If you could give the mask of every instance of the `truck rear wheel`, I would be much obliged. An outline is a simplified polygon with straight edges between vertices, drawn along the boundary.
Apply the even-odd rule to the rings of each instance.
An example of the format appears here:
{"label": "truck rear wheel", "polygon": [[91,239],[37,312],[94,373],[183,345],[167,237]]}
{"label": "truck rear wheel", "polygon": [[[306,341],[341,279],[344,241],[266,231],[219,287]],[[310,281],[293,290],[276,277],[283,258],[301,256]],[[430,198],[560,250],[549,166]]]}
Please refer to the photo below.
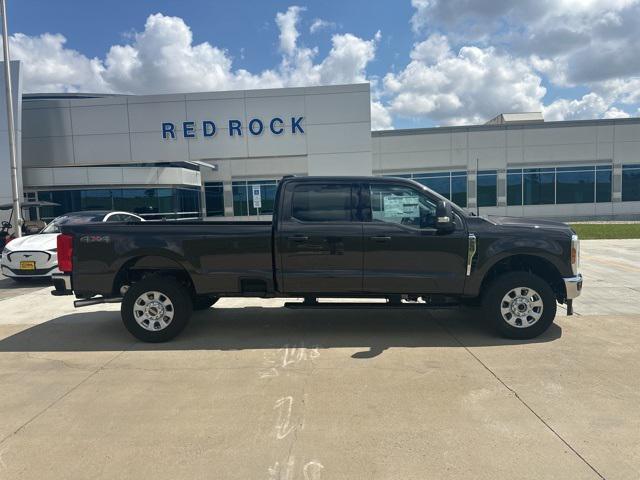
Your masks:
{"label": "truck rear wheel", "polygon": [[154,276],[142,280],[134,284],[127,290],[121,305],[121,314],[124,325],[133,336],[145,342],[161,342],[169,340],[178,335],[188,323],[193,308],[191,298],[188,291],[173,278]]}
{"label": "truck rear wheel", "polygon": [[526,272],[510,272],[502,275],[493,281],[489,286],[483,297],[483,309],[488,318],[503,337],[515,339],[528,339],[536,337],[546,331],[553,322],[556,314],[556,298],[551,286],[543,279],[533,274]]}

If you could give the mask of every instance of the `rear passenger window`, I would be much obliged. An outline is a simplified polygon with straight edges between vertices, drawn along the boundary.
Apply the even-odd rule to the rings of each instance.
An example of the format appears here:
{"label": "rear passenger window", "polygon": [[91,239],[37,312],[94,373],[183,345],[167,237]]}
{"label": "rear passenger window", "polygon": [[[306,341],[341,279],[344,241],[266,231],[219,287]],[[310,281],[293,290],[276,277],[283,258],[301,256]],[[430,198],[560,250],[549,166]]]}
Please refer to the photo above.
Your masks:
{"label": "rear passenger window", "polygon": [[292,217],[304,222],[324,222],[351,221],[352,213],[352,202],[351,185],[333,184],[335,185],[300,185],[296,187],[293,194],[292,207]]}

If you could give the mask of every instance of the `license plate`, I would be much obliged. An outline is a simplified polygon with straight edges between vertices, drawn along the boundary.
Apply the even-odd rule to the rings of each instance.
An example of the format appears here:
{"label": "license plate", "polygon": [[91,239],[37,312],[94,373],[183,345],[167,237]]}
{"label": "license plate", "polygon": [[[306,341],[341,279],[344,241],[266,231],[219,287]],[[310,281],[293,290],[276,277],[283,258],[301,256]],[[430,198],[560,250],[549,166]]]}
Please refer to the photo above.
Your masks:
{"label": "license plate", "polygon": [[35,270],[36,268],[36,262],[34,261],[20,261],[20,269],[23,270]]}

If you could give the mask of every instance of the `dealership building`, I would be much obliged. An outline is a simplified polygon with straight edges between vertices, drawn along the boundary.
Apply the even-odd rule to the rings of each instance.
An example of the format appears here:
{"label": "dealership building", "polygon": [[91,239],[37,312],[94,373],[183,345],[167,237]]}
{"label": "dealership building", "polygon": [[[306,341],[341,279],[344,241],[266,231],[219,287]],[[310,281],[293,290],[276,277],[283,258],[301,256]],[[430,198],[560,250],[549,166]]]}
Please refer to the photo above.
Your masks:
{"label": "dealership building", "polygon": [[[24,198],[51,201],[61,205],[30,213],[48,219],[69,211],[104,209],[127,210],[149,218],[268,218],[272,211],[277,182],[283,175],[374,175],[412,178],[468,208],[489,214],[553,217],[563,219],[640,217],[640,118],[552,122],[545,122],[539,113],[501,113],[483,125],[371,131],[369,84],[157,95],[66,94],[22,94],[21,63],[12,61],[13,88],[20,185]],[[10,162],[5,115],[0,115],[0,203],[11,202]]]}

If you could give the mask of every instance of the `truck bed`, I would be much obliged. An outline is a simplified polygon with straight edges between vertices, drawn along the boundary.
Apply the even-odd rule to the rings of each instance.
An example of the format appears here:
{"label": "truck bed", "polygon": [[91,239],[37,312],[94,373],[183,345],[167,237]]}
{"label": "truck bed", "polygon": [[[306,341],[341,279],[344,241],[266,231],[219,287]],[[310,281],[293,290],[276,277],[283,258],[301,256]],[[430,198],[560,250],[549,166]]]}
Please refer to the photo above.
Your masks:
{"label": "truck bed", "polygon": [[218,292],[222,294],[239,294],[249,284],[267,290],[273,290],[272,233],[272,223],[268,221],[191,221],[185,222],[103,223],[69,226],[62,229],[63,233],[72,233],[76,238],[74,256],[77,260],[73,273],[73,283],[76,294],[80,296],[112,295],[114,279],[124,267],[142,270],[149,268],[183,269],[189,273],[196,291]]}

